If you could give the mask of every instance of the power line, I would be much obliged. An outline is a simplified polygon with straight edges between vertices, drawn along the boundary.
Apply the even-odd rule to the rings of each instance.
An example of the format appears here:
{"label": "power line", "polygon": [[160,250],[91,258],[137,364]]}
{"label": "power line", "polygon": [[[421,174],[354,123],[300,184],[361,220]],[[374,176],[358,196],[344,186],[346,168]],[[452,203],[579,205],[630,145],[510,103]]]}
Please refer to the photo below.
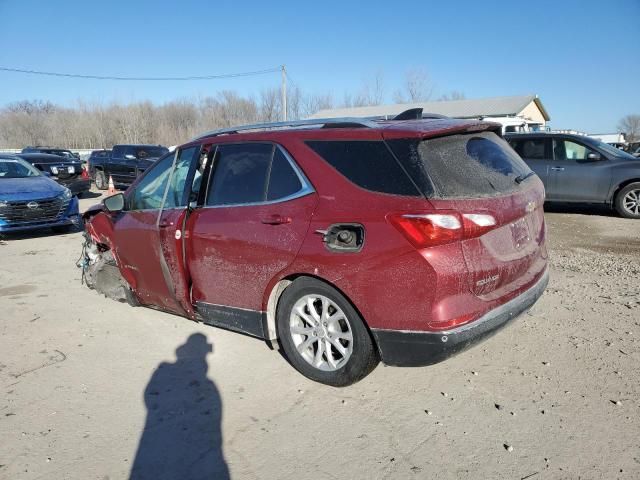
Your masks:
{"label": "power line", "polygon": [[281,71],[281,66],[268,69],[247,72],[213,75],[178,77],[135,77],[107,76],[51,72],[5,67],[0,66],[0,71],[37,75],[60,77],[86,79],[105,80],[128,81],[180,81],[203,80],[209,80],[241,77],[259,75]]}

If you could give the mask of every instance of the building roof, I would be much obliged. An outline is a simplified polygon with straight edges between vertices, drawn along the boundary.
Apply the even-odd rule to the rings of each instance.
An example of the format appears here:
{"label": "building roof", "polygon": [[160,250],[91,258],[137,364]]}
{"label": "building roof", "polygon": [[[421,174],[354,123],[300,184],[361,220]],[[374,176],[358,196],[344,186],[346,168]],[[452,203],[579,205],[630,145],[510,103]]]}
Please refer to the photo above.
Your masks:
{"label": "building roof", "polygon": [[469,99],[448,101],[420,102],[405,104],[384,105],[320,110],[309,118],[366,117],[393,116],[411,108],[421,107],[425,113],[433,113],[455,118],[476,118],[484,116],[504,116],[517,115],[532,102],[536,104],[545,119],[551,120],[537,95],[523,95],[517,96],[494,97],[479,99]]}

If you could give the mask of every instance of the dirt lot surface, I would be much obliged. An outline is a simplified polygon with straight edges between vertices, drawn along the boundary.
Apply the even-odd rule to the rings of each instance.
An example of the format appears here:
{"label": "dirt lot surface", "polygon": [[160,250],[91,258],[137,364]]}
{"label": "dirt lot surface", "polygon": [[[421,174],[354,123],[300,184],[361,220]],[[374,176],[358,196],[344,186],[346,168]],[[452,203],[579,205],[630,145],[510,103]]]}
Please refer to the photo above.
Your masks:
{"label": "dirt lot surface", "polygon": [[[380,366],[360,384],[339,390],[309,382],[260,341],[145,308],[133,308],[102,297],[80,285],[80,271],[73,265],[80,253],[81,238],[78,233],[63,235],[45,233],[5,238],[0,250],[0,479],[127,479],[133,467],[136,478],[225,479],[227,470],[233,479],[524,478],[640,478],[640,222],[620,219],[605,212],[555,210],[547,214],[552,278],[547,292],[528,314],[480,346],[434,367],[407,369]],[[210,354],[203,338],[203,333],[214,351]],[[83,209],[96,200],[81,200]]]}

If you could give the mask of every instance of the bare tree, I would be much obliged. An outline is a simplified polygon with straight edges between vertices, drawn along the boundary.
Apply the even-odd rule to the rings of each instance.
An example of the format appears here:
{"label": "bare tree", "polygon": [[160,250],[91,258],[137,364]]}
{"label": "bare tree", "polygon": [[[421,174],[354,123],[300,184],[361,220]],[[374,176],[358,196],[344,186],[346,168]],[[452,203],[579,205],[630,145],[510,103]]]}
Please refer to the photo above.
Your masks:
{"label": "bare tree", "polygon": [[275,122],[282,118],[281,112],[282,108],[281,91],[276,88],[271,88],[260,91],[260,103],[258,108],[260,121],[267,122]]}
{"label": "bare tree", "polygon": [[402,89],[396,90],[393,97],[395,103],[404,103],[427,102],[432,98],[434,86],[427,71],[423,69],[413,69],[406,72],[405,77],[405,81]]}
{"label": "bare tree", "polygon": [[627,115],[622,118],[618,124],[618,129],[625,134],[627,142],[631,142],[640,141],[640,115]]}
{"label": "bare tree", "polygon": [[345,92],[342,106],[346,108],[379,105],[383,103],[385,95],[385,85],[383,71],[379,71],[374,74],[372,78],[364,80],[359,91],[354,95],[348,92]]}

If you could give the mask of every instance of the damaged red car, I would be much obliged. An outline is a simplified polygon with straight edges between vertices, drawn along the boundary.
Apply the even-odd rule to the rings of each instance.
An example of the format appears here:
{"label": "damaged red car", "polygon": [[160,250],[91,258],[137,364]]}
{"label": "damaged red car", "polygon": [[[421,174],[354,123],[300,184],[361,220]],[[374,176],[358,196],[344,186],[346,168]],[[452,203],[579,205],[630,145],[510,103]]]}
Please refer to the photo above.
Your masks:
{"label": "damaged red car", "polygon": [[254,336],[283,351],[290,363],[306,377],[329,385],[345,386],[364,378],[379,362],[399,366],[422,366],[439,362],[496,332],[528,309],[540,298],[548,282],[542,183],[501,137],[499,124],[431,117],[416,109],[390,120],[330,119],[246,126],[206,133],[156,161],[126,192],[111,196],[85,214],[86,238],[83,267],[87,285],[113,298],[170,312],[196,321]]}

